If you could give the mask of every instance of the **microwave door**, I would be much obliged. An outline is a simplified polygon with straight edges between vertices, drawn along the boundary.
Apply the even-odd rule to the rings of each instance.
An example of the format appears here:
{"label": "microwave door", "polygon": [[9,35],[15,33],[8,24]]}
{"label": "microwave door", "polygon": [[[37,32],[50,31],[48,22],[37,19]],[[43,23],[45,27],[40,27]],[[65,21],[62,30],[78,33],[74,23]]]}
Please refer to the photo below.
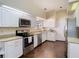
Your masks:
{"label": "microwave door", "polygon": [[24,19],[20,19],[19,22],[20,27],[26,27],[31,26],[30,20]]}

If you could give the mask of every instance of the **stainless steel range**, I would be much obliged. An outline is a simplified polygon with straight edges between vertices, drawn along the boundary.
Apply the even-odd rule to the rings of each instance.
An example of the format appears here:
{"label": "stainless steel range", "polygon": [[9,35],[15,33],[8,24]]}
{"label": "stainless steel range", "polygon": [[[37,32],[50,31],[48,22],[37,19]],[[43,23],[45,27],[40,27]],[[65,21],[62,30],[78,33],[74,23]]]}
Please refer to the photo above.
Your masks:
{"label": "stainless steel range", "polygon": [[[23,37],[23,45],[24,53],[26,53],[31,52],[29,51],[33,49],[33,45],[34,39],[33,35],[29,34],[26,30],[26,32],[23,30],[16,30],[16,36],[20,36]],[[31,40],[30,42],[28,41]],[[30,39],[29,40],[29,38],[30,38]]]}

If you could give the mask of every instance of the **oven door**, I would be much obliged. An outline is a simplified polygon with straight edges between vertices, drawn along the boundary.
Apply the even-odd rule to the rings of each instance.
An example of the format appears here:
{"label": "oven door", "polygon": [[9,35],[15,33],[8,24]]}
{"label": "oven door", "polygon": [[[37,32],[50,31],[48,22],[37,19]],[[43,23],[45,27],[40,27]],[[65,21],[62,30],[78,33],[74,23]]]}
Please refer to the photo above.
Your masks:
{"label": "oven door", "polygon": [[33,36],[31,37],[24,37],[23,39],[23,43],[25,44],[23,44],[25,49],[27,47],[32,44],[33,44]]}

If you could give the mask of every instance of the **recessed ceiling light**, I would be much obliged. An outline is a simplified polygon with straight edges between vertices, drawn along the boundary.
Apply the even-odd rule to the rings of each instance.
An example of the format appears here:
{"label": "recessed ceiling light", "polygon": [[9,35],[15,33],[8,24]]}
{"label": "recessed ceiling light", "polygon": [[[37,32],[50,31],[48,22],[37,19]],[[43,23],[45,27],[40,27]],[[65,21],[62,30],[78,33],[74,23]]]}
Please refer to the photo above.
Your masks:
{"label": "recessed ceiling light", "polygon": [[48,8],[44,8],[45,12],[47,9]]}
{"label": "recessed ceiling light", "polygon": [[62,8],[62,6],[59,7]]}

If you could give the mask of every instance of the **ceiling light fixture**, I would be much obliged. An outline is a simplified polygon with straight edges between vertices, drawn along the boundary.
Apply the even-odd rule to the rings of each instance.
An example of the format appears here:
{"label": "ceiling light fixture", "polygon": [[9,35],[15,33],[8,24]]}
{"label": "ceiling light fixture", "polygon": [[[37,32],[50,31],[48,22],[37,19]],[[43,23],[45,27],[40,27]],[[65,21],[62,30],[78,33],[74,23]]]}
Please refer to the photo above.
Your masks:
{"label": "ceiling light fixture", "polygon": [[59,7],[62,8],[62,6]]}
{"label": "ceiling light fixture", "polygon": [[45,12],[47,9],[48,8],[44,8]]}

